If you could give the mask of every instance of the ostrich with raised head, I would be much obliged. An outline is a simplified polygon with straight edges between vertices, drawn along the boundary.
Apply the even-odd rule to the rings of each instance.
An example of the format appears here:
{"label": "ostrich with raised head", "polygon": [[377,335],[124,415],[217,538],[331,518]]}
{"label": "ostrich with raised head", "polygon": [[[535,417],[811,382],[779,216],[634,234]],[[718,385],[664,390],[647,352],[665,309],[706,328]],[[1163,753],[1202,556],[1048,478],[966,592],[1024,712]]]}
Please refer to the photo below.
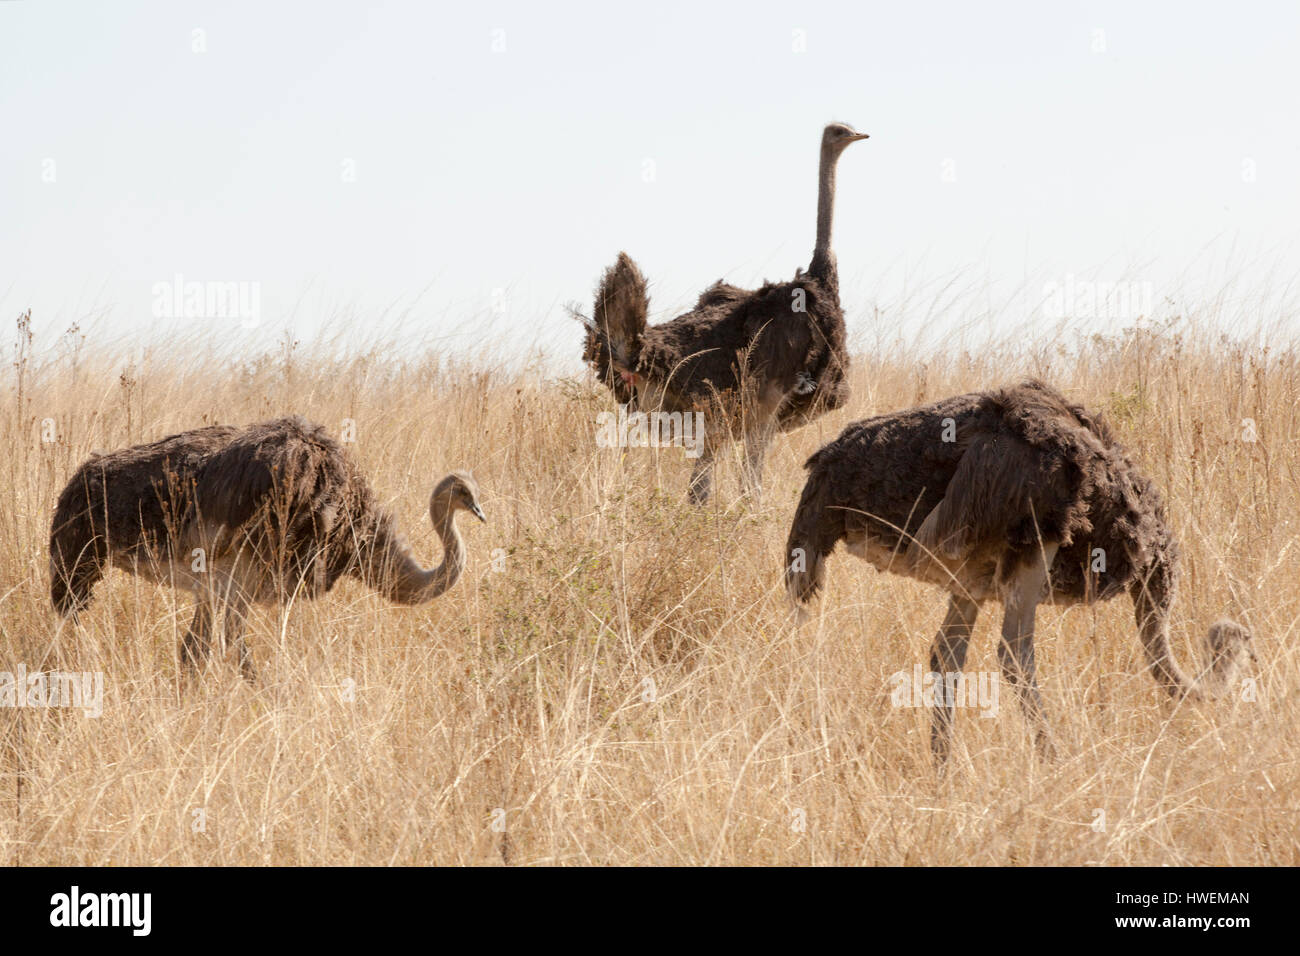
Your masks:
{"label": "ostrich with raised head", "polygon": [[850,392],[844,378],[848,365],[844,318],[839,299],[837,264],[831,248],[836,166],[847,146],[868,137],[845,124],[833,123],[824,128],[820,147],[816,243],[808,271],[798,270],[792,280],[747,290],[720,281],[703,291],[693,310],[663,324],[647,326],[649,302],[646,281],[632,259],[623,252],[600,280],[586,334],[584,358],[620,401],[645,412],[705,412],[706,442],[690,480],[690,498],[699,503],[709,498],[713,461],[722,440],[740,437],[745,444],[745,481],[752,493],[760,492],[765,449],[774,432],[791,430],[846,402]]}

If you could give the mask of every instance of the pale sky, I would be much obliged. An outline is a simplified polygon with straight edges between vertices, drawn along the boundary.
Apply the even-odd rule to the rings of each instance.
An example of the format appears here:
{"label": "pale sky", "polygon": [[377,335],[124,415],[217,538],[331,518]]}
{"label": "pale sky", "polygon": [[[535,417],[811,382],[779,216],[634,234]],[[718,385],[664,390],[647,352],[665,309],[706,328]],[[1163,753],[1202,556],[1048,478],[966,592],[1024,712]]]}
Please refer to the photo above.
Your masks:
{"label": "pale sky", "polygon": [[154,284],[173,280],[259,283],[259,325],[199,317],[174,321],[227,327],[232,340],[264,348],[289,329],[306,338],[327,321],[365,336],[394,322],[459,347],[489,326],[515,346],[576,352],[577,328],[561,307],[575,299],[588,309],[594,280],[623,248],[651,278],[655,321],[673,316],[719,276],[742,285],[786,278],[809,261],[814,235],[817,144],[824,123],[841,119],[872,135],[846,152],[840,164],[835,244],[851,337],[868,341],[882,313],[899,328],[972,320],[1004,334],[1019,324],[1050,281],[1143,281],[1162,304],[1234,274],[1237,294],[1274,323],[1300,323],[1300,3],[762,3],[104,2],[0,1],[0,323],[29,307],[43,333],[97,316],[97,329],[151,336],[167,326],[152,313]]}

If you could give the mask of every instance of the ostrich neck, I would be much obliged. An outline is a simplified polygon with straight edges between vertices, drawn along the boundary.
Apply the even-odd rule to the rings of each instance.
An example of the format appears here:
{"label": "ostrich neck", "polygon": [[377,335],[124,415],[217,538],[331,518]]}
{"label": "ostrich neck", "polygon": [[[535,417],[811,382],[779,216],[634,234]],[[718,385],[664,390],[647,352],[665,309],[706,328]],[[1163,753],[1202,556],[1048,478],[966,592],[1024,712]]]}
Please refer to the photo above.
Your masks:
{"label": "ostrich neck", "polygon": [[442,563],[434,568],[425,571],[405,547],[390,549],[388,574],[383,589],[394,603],[413,605],[426,603],[440,596],[456,583],[465,566],[466,551],[452,512],[434,505],[430,512],[434,527],[441,540],[444,552]]}
{"label": "ostrich neck", "polygon": [[833,279],[835,275],[835,262],[831,247],[836,167],[839,154],[827,148],[822,148],[820,160],[816,243],[809,273],[822,279]]}

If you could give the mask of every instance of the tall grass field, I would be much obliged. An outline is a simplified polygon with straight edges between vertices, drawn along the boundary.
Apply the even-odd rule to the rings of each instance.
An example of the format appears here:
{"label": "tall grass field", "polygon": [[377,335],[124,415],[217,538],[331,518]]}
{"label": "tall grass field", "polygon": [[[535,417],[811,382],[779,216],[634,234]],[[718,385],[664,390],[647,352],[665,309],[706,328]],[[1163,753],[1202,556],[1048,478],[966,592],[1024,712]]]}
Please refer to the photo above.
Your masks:
{"label": "tall grass field", "polygon": [[[1181,322],[1100,336],[916,354],[903,347],[855,353],[849,406],[773,442],[761,501],[743,495],[738,453],[720,461],[714,501],[697,508],[685,496],[691,462],[680,448],[601,447],[597,421],[614,399],[578,366],[469,358],[441,349],[337,353],[295,345],[241,358],[167,342],[128,355],[69,336],[36,351],[25,320],[6,332],[12,354],[0,405],[0,669],[102,674],[102,714],[75,707],[0,707],[0,865],[561,865],[650,864],[1297,865],[1300,854],[1300,358]],[[939,776],[930,761],[928,708],[897,704],[898,676],[925,667],[945,595],[837,552],[812,619],[796,630],[782,583],[785,539],[808,456],[854,419],[1037,375],[1105,416],[1163,492],[1184,559],[1172,634],[1180,663],[1200,671],[1198,635],[1225,613],[1251,628],[1256,656],[1221,700],[1171,705],[1146,671],[1128,598],[1088,607],[1039,608],[1038,675],[1061,755],[1051,764],[1037,759],[1013,692],[1005,686],[995,708],[959,708],[949,769]],[[181,682],[176,648],[193,612],[193,596],[112,570],[79,623],[59,621],[49,604],[48,531],[57,492],[88,455],[215,422],[241,424],[296,412],[342,436],[427,566],[441,559],[426,507],[433,482],[455,467],[475,473],[489,522],[461,521],[470,559],[460,583],[429,606],[402,609],[347,578],[321,600],[254,612],[248,634],[260,678],[245,683],[232,653],[217,654],[197,684]],[[997,610],[981,615],[966,668],[972,676],[996,673]]]}

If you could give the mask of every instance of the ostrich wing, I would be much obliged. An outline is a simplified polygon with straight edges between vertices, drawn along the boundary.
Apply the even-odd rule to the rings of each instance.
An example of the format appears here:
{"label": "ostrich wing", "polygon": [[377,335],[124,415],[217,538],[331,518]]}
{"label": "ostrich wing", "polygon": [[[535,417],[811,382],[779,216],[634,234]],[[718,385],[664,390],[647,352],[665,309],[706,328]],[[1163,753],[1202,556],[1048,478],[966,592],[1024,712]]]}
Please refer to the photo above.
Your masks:
{"label": "ostrich wing", "polygon": [[253,427],[206,460],[196,476],[195,493],[199,521],[218,553],[229,548],[251,547],[261,562],[274,569],[309,578],[313,587],[319,586],[324,568],[319,558],[331,544],[348,481],[346,464],[340,451],[319,428],[290,418]]}
{"label": "ostrich wing", "polygon": [[[775,388],[784,393],[794,391],[816,345],[811,321],[804,312],[791,312],[792,291],[797,284],[768,284],[753,292],[717,282],[702,294],[694,310],[645,330],[640,369],[650,380],[662,383],[684,398],[697,399],[717,393],[739,392],[743,377],[749,377],[751,385]],[[809,300],[815,306],[815,294]]]}
{"label": "ostrich wing", "polygon": [[276,483],[272,464],[260,453],[265,450],[236,444],[210,456],[196,474],[194,496],[199,512],[198,518],[203,525],[235,531],[250,523],[273,496]]}
{"label": "ostrich wing", "polygon": [[975,550],[992,545],[1003,547],[1023,547],[1041,540],[1056,540],[1057,530],[1050,519],[1058,512],[1051,497],[1060,490],[1052,474],[1044,474],[1044,454],[1017,436],[1003,433],[977,435],[970,441],[940,501],[923,520],[908,551],[915,562],[931,554],[950,560],[964,560]]}

